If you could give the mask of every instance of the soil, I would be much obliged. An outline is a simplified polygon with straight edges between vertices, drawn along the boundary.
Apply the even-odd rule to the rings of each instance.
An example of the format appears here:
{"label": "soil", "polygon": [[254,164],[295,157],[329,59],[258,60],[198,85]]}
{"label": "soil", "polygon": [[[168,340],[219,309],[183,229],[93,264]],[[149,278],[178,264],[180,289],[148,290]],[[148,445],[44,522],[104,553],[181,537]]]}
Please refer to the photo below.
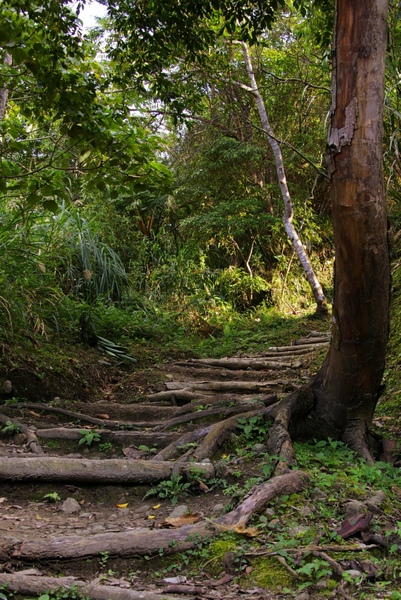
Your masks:
{"label": "soil", "polygon": [[[22,424],[37,435],[37,442],[45,457],[60,456],[69,458],[151,460],[166,444],[202,427],[265,405],[274,394],[280,396],[309,379],[317,356],[325,351],[327,340],[313,336],[290,349],[275,349],[263,356],[236,357],[244,361],[257,361],[241,368],[229,369],[192,360],[178,360],[140,368],[134,364],[127,365],[105,357],[96,349],[80,350],[74,354],[69,372],[62,375],[54,374],[48,369],[45,377],[39,378],[34,369],[10,368],[2,377],[11,381],[13,389],[3,393],[2,419]],[[221,558],[211,564],[207,557],[200,558],[194,570],[183,575],[181,555],[161,556],[157,552],[147,557],[113,555],[113,552],[103,552],[96,556],[66,560],[22,560],[11,555],[8,548],[23,546],[27,540],[46,541],[51,538],[77,535],[87,540],[100,533],[114,533],[143,528],[155,530],[171,527],[166,521],[178,506],[199,522],[223,515],[234,500],[199,475],[185,482],[190,484],[185,494],[172,498],[144,497],[155,484],[102,485],[79,481],[28,480],[24,481],[2,479],[0,491],[0,559],[3,573],[12,573],[34,567],[43,576],[74,576],[83,581],[93,581],[120,589],[142,591],[145,599],[153,592],[169,598],[289,598],[278,590],[255,586],[244,567],[240,577],[234,577]],[[0,460],[35,456],[26,434],[13,432],[0,440]],[[246,480],[258,473],[257,466],[238,459],[224,465],[224,477],[231,482],[239,481],[238,472],[246,470]],[[224,454],[238,439],[238,432],[231,431],[212,457],[213,464],[224,464]],[[101,439],[86,445],[81,432],[75,439],[67,439],[64,433],[86,429],[89,433],[100,431]],[[183,416],[194,406],[186,421],[166,428],[167,420]],[[102,421],[102,426],[74,417],[75,413]],[[181,399],[180,392],[189,389],[193,402]],[[74,512],[67,512],[66,499],[75,499]],[[270,364],[265,368],[252,368],[258,361]],[[196,453],[196,444],[189,444],[186,453]],[[205,388],[223,385],[223,390],[210,390]],[[210,414],[210,408],[217,408],[218,412]],[[50,438],[44,432],[54,431]],[[124,438],[113,437],[113,431]],[[158,445],[155,451],[152,435]],[[266,449],[254,447],[263,454]],[[66,415],[57,409],[72,412]]]}

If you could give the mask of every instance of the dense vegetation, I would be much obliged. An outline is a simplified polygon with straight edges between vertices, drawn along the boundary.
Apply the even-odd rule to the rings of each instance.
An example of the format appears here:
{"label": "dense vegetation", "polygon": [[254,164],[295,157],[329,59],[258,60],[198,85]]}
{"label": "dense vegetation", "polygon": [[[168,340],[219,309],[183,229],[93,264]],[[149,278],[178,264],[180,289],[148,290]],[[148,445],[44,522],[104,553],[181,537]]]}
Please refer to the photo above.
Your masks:
{"label": "dense vegetation", "polygon": [[[304,273],[283,226],[283,205],[273,157],[249,84],[239,39],[254,41],[248,31],[238,31],[222,9],[220,16],[195,23],[191,60],[184,60],[186,39],[174,46],[166,36],[164,49],[157,52],[145,35],[138,46],[130,45],[121,4],[110,2],[110,16],[87,33],[67,3],[3,0],[0,36],[0,243],[2,254],[0,269],[0,367],[3,380],[20,368],[40,379],[46,399],[52,397],[46,382],[49,370],[68,371],[70,362],[93,346],[140,368],[176,356],[225,356],[247,351],[262,351],[268,345],[285,344],[313,329],[329,330],[329,320],[315,321],[315,303]],[[330,90],[332,13],[326,2],[293,2],[270,2],[276,18],[268,17],[258,44],[249,46],[256,76],[274,134],[280,143],[295,213],[294,222],[327,297],[331,302],[334,254],[329,185],[325,160]],[[390,11],[385,108],[384,161],[392,248],[394,296],[391,339],[385,389],[377,414],[392,416],[379,422],[381,431],[390,436],[398,429],[400,378],[398,373],[400,328],[398,310],[400,300],[399,235],[401,212],[399,135],[401,118],[399,86],[401,34],[397,3]],[[314,443],[296,446],[300,468],[311,468],[329,494],[316,507],[328,519],[327,497],[332,511],[339,511],[333,472],[344,464],[352,465],[352,473],[344,479],[344,498],[352,495],[358,486],[376,484],[382,475],[393,502],[399,502],[391,482],[399,480],[392,468],[366,467],[341,442],[326,442],[319,446]],[[301,532],[278,534],[289,564],[317,582],[330,576],[325,558],[304,555],[300,571],[287,548],[305,535]],[[235,537],[216,541],[216,553],[233,549],[246,552]],[[395,547],[380,568],[390,579],[396,568]],[[241,442],[246,448],[256,442],[244,433]],[[272,529],[265,516],[258,525],[266,532]],[[201,548],[194,561],[204,560]],[[260,585],[269,585],[260,573]],[[318,473],[323,462],[327,473]]]}

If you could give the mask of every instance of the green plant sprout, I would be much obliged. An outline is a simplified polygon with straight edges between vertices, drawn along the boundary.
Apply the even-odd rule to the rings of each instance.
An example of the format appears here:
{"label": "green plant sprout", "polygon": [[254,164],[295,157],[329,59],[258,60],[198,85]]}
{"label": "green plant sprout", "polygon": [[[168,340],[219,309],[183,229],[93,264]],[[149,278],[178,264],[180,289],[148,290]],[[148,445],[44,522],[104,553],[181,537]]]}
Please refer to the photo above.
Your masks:
{"label": "green plant sprout", "polygon": [[79,445],[86,444],[87,447],[91,446],[93,442],[99,442],[101,438],[100,434],[96,432],[94,432],[88,429],[83,429],[79,430],[79,432],[82,437],[79,442]]}
{"label": "green plant sprout", "polygon": [[191,486],[191,483],[184,481],[182,475],[172,475],[171,479],[162,481],[156,486],[152,488],[144,495],[144,499],[152,496],[156,496],[162,499],[169,499],[173,505],[178,502],[179,496],[184,496],[188,495],[188,490]]}
{"label": "green plant sprout", "polygon": [[61,501],[61,496],[57,493],[59,492],[53,492],[46,494],[45,494],[42,499],[50,503],[56,503]]}

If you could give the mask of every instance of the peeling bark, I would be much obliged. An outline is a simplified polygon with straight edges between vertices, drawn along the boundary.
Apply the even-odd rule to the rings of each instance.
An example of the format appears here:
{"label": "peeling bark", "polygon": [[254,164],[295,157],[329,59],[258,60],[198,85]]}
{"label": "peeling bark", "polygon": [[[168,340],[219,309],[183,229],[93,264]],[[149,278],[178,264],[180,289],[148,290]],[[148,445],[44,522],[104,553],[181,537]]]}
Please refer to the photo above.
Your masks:
{"label": "peeling bark", "polygon": [[336,256],[335,266],[332,335],[330,348],[322,367],[307,391],[301,390],[269,413],[278,420],[271,430],[271,444],[278,453],[287,451],[289,436],[308,439],[315,437],[341,439],[369,462],[373,460],[368,447],[367,436],[380,391],[380,385],[384,370],[389,327],[390,271],[387,232],[386,202],[384,188],[382,158],[383,102],[387,31],[388,0],[360,0],[356,2],[336,0],[335,49],[333,71],[331,122],[328,151],[332,184],[332,208]]}

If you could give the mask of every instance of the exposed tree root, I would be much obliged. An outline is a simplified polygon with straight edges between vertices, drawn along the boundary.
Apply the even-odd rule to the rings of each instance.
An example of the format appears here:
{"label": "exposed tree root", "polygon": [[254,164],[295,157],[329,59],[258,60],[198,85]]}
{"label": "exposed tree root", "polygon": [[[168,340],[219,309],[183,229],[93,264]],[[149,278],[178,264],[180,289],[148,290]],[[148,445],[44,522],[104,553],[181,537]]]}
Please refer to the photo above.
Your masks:
{"label": "exposed tree root", "polygon": [[366,423],[360,419],[358,420],[352,420],[349,424],[343,435],[343,441],[359,455],[363,458],[370,464],[374,464],[374,459],[369,449],[366,435],[367,433],[367,428]]}
{"label": "exposed tree root", "polygon": [[[48,591],[70,590],[75,588],[84,597],[88,597],[94,600],[177,600],[178,597],[167,594],[164,592],[159,593],[146,591],[137,591],[123,587],[119,587],[108,585],[103,585],[96,582],[88,582],[82,581],[74,577],[53,577],[43,576],[39,574],[32,574],[33,570],[29,570],[10,574],[0,573],[0,585],[6,585],[7,589],[20,594],[42,594]],[[180,594],[180,600],[185,600],[187,597]]]}
{"label": "exposed tree root", "polygon": [[210,408],[217,405],[223,407],[235,403],[242,406],[243,409],[245,405],[255,404],[259,403],[265,406],[273,404],[277,401],[277,394],[247,395],[238,396],[234,395],[223,395],[219,394],[218,397],[212,397],[206,403],[204,399],[193,401],[190,403],[177,408],[175,412],[176,416],[190,412],[198,411],[201,406],[207,405]]}
{"label": "exposed tree root", "polygon": [[275,477],[257,487],[237,508],[214,521],[201,522],[191,525],[187,525],[173,530],[169,529],[156,529],[140,528],[119,532],[103,533],[90,536],[74,536],[48,537],[45,541],[35,540],[13,541],[9,539],[3,542],[0,557],[5,559],[36,560],[48,560],[94,556],[106,552],[110,555],[126,556],[139,555],[151,555],[157,553],[171,554],[192,548],[197,542],[211,537],[222,530],[231,530],[240,533],[248,533],[245,529],[250,517],[262,510],[270,501],[279,496],[298,492],[305,488],[309,478],[303,471],[293,471],[284,475]]}
{"label": "exposed tree root", "polygon": [[48,412],[56,413],[68,416],[78,420],[87,422],[93,424],[110,428],[118,428],[120,425],[120,423],[116,421],[111,421],[108,419],[104,419],[93,417],[83,413],[77,412],[59,407],[50,406],[42,404],[20,403],[16,405],[11,405],[6,408],[11,409],[15,409],[19,410],[25,408],[34,410],[38,410]]}
{"label": "exposed tree root", "polygon": [[225,407],[224,407],[197,411],[185,414],[174,418],[167,421],[157,428],[157,430],[164,430],[173,427],[177,425],[186,423],[191,421],[203,419],[211,416],[220,415],[223,417],[233,413],[237,414],[244,411],[244,406]]}
{"label": "exposed tree root", "polygon": [[199,462],[207,458],[211,458],[226,439],[229,433],[237,428],[238,420],[240,418],[246,419],[261,413],[267,409],[261,409],[238,414],[225,420],[212,425],[202,441],[198,446],[192,456]]}
{"label": "exposed tree root", "polygon": [[[138,446],[143,445],[150,447],[163,447],[169,444],[181,435],[177,432],[173,432],[135,431],[109,431],[101,429],[91,431],[97,433],[101,436],[102,442],[107,441],[125,445],[130,444]],[[82,439],[82,429],[58,427],[46,429],[39,429],[35,432],[39,438],[59,440],[78,440]]]}
{"label": "exposed tree root", "polygon": [[174,382],[167,382],[166,387],[171,390],[184,389],[213,391],[218,392],[263,392],[270,391],[272,388],[277,387],[277,381],[267,382],[269,381],[207,381],[201,382],[193,381],[184,383]]}
{"label": "exposed tree root", "polygon": [[282,362],[263,360],[259,358],[246,359],[244,358],[224,358],[220,359],[192,359],[193,362],[209,366],[222,368],[230,370],[242,370],[251,369],[256,371],[263,370],[276,369],[278,370],[288,368],[292,368],[301,366],[300,361],[292,362]]}
{"label": "exposed tree root", "polygon": [[178,439],[172,442],[155,455],[151,460],[171,460],[177,457],[182,455],[183,449],[185,453],[185,446],[189,444],[196,443],[203,438],[209,433],[211,426],[210,426],[199,429],[189,432],[182,436]]}
{"label": "exposed tree root", "polygon": [[214,468],[211,463],[183,463],[141,460],[107,459],[103,460],[56,457],[42,456],[44,457],[20,458],[0,458],[0,479],[4,479],[16,481],[65,481],[91,483],[122,483],[152,483],[170,478],[172,474],[189,473],[192,468],[201,473],[203,477],[208,478],[213,477],[215,473]]}
{"label": "exposed tree root", "polygon": [[10,422],[19,427],[21,433],[26,436],[25,443],[28,448],[35,454],[41,456],[45,454],[34,431],[30,428],[26,426],[19,421],[13,418],[8,417],[4,413],[0,415],[0,423],[6,424]]}

